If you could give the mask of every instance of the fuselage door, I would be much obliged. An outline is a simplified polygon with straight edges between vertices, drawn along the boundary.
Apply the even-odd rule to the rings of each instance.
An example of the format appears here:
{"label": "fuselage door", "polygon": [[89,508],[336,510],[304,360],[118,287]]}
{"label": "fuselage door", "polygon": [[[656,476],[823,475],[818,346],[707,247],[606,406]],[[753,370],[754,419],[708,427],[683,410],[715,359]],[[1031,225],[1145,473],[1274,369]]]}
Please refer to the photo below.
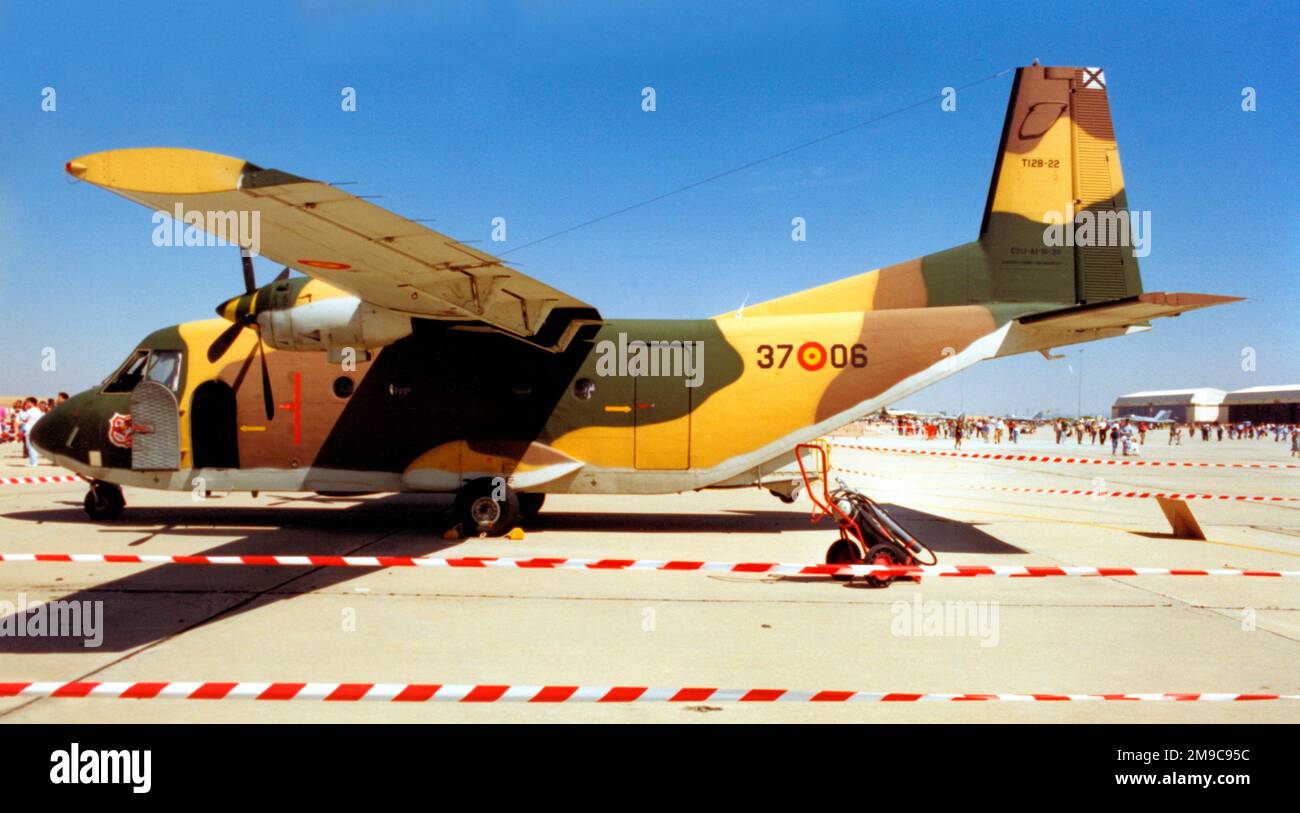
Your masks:
{"label": "fuselage door", "polygon": [[637,469],[683,470],[689,467],[690,426],[692,388],[686,386],[685,369],[692,368],[689,358],[683,366],[682,353],[692,353],[692,342],[651,342],[645,351],[653,355],[653,365],[647,363],[641,373],[634,378],[634,464]]}
{"label": "fuselage door", "polygon": [[145,471],[158,470],[178,470],[180,461],[178,404],[175,395],[169,387],[154,380],[147,380],[140,383],[130,392],[130,411],[132,427],[131,453],[132,469]]}

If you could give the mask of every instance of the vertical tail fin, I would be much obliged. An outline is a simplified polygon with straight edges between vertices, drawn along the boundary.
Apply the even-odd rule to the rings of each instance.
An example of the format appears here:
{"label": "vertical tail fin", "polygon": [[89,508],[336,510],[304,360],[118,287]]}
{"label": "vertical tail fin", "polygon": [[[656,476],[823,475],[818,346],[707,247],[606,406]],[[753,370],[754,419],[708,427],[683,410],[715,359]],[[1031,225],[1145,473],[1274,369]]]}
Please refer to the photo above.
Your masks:
{"label": "vertical tail fin", "polygon": [[[1124,184],[1110,113],[1105,76],[1100,68],[1048,67],[1036,65],[1017,69],[979,237],[988,273],[988,297],[994,301],[1097,302],[1137,295],[1142,289],[1132,236],[1141,233],[1131,227]],[[1047,224],[1058,218],[1064,225],[1049,237]]]}

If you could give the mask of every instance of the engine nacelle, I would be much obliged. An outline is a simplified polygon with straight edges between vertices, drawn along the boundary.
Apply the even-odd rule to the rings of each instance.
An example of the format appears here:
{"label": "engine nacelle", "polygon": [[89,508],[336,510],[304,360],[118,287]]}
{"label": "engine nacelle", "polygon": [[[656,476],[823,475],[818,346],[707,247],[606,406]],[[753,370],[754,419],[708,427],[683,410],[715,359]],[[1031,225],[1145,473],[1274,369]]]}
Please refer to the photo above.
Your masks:
{"label": "engine nacelle", "polygon": [[411,318],[370,304],[350,295],[302,303],[286,308],[263,311],[257,315],[263,341],[278,350],[295,351],[330,351],[349,347],[358,350],[376,349],[393,343],[412,334]]}

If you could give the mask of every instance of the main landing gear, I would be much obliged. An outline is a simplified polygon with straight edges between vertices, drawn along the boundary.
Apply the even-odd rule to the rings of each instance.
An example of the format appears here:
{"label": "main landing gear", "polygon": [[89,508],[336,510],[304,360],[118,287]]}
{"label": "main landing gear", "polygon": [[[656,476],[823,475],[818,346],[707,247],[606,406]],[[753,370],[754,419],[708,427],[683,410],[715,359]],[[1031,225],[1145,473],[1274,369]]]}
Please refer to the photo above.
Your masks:
{"label": "main landing gear", "polygon": [[502,536],[518,525],[522,516],[520,495],[500,477],[475,479],[463,486],[456,496],[453,509],[462,531],[467,536],[485,535],[490,536]]}
{"label": "main landing gear", "polygon": [[121,488],[116,484],[99,480],[93,480],[90,485],[90,489],[84,498],[83,505],[88,516],[94,520],[114,520],[120,517],[126,504]]}

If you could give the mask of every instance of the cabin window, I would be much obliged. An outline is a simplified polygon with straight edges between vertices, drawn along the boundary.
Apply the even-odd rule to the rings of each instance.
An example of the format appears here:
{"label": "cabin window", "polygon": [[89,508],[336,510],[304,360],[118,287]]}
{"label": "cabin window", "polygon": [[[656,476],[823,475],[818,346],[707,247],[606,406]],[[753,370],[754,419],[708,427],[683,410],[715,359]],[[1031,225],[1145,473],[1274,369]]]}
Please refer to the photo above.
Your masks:
{"label": "cabin window", "polygon": [[338,398],[345,399],[351,396],[354,391],[354,382],[350,377],[344,376],[340,376],[335,379],[333,383],[333,392]]}
{"label": "cabin window", "polygon": [[580,378],[575,382],[573,391],[574,397],[580,400],[589,400],[594,394],[596,390],[595,382],[587,378]]}
{"label": "cabin window", "polygon": [[103,393],[130,393],[143,378],[149,356],[148,350],[137,350],[129,358],[108,381],[103,389]]}

